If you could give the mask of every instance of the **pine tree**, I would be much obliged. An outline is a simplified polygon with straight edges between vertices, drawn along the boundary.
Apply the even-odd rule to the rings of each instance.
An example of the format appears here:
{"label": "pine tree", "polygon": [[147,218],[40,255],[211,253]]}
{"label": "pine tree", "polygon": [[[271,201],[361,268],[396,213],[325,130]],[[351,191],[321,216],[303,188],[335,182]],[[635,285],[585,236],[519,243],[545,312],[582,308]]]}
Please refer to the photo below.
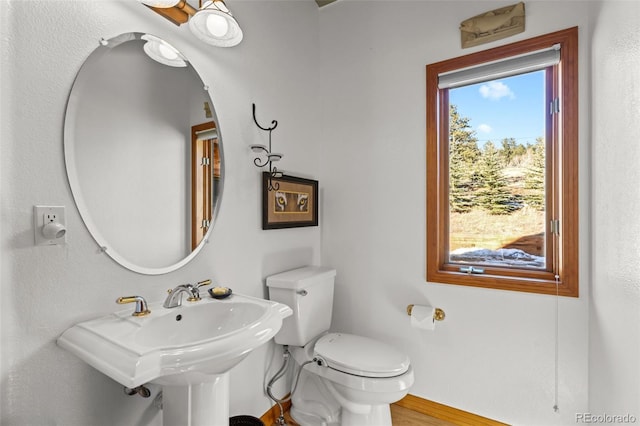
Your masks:
{"label": "pine tree", "polygon": [[467,117],[461,117],[457,109],[457,105],[450,105],[449,128],[449,136],[450,152],[456,151],[461,156],[461,160],[466,163],[471,164],[475,163],[482,154],[477,144],[478,140],[476,136],[476,132],[472,130],[469,123],[470,119]]}
{"label": "pine tree", "polygon": [[481,187],[478,192],[478,197],[479,205],[488,211],[492,215],[508,214],[517,209],[517,207],[514,202],[514,198],[508,189],[506,180],[502,173],[502,164],[499,151],[495,147],[493,143],[489,141],[485,144],[483,154],[479,164],[480,168],[479,173],[481,180]]}
{"label": "pine tree", "polygon": [[509,166],[516,154],[518,145],[514,138],[505,138],[501,140],[502,149],[499,151],[503,161],[504,166]]}
{"label": "pine tree", "polygon": [[470,119],[465,117],[461,117],[455,105],[450,105],[449,142],[449,198],[450,208],[452,212],[464,213],[470,211],[476,204],[475,198],[473,192],[475,188],[476,184],[475,166],[481,153],[477,145],[477,139],[473,130],[469,124]]}
{"label": "pine tree", "polygon": [[545,205],[544,199],[545,187],[545,147],[544,140],[540,137],[536,139],[536,144],[531,148],[532,152],[532,162],[525,177],[525,188],[527,192],[524,197],[525,202],[530,206],[540,211],[544,211]]}
{"label": "pine tree", "polygon": [[452,212],[461,213],[469,212],[474,206],[474,197],[472,192],[473,188],[472,181],[469,174],[469,170],[458,151],[453,151],[450,157],[449,180],[449,198],[450,208]]}

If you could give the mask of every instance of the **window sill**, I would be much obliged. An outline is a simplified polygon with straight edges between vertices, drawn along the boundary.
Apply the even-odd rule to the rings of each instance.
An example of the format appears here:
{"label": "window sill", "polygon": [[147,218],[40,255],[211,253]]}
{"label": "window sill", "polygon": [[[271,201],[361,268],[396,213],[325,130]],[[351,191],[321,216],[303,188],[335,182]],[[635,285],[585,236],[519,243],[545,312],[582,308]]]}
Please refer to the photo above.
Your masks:
{"label": "window sill", "polygon": [[[539,278],[527,277],[528,278],[516,277],[508,277],[496,275],[491,275],[490,273],[478,274],[472,274],[454,271],[441,270],[426,274],[428,283],[451,284],[476,287],[533,293],[565,296],[568,297],[579,297],[578,282],[570,283],[559,281],[557,287],[555,279],[551,274],[542,271]],[[545,277],[546,274],[549,278]]]}

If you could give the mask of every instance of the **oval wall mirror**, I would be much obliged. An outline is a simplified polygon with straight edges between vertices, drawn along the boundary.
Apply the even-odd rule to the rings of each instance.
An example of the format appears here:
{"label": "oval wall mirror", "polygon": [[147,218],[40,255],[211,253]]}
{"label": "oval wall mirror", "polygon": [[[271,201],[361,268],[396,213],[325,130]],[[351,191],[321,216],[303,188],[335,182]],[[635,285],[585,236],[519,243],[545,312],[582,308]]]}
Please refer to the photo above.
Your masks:
{"label": "oval wall mirror", "polygon": [[64,151],[67,173],[74,200],[84,222],[99,248],[124,267],[142,274],[162,274],[178,269],[194,258],[208,240],[220,205],[223,183],[224,166],[218,122],[207,88],[188,60],[168,43],[154,36],[140,33],[128,33],[105,41],[89,56],[78,73],[69,96],[64,127]]}

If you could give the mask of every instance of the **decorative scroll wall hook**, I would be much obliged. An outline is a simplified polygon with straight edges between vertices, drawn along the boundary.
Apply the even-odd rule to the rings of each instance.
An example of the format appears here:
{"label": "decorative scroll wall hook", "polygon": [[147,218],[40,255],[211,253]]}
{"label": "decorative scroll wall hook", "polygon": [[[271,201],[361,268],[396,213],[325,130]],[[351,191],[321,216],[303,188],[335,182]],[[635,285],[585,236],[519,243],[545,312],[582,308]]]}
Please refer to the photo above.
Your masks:
{"label": "decorative scroll wall hook", "polygon": [[265,167],[268,163],[269,167],[269,183],[268,190],[270,191],[279,189],[279,183],[273,184],[272,178],[280,178],[283,174],[272,164],[275,162],[280,160],[283,156],[283,154],[277,153],[273,153],[271,145],[272,141],[271,135],[273,130],[277,127],[278,123],[276,120],[272,120],[271,127],[263,127],[257,122],[256,115],[256,106],[254,102],[252,105],[253,117],[255,123],[257,127],[264,131],[269,131],[269,143],[268,147],[260,144],[255,144],[250,146],[253,152],[260,154],[265,156],[264,159],[259,156],[254,159],[254,165],[258,167]]}

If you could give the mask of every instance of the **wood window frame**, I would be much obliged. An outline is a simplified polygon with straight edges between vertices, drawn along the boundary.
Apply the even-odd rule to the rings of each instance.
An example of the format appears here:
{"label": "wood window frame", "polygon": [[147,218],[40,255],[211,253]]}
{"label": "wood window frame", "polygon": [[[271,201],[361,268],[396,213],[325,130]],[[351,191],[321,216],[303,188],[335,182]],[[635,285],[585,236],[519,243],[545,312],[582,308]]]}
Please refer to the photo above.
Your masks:
{"label": "wood window frame", "polygon": [[[192,126],[191,131],[191,249],[195,250],[204,238],[210,226],[205,226],[205,222],[211,223],[213,219],[212,214],[213,180],[220,177],[220,161],[218,144],[217,140],[199,138],[198,133],[217,129],[216,122],[211,121]],[[202,158],[208,158],[209,162],[203,163]]]}
{"label": "wood window frame", "polygon": [[[426,70],[426,104],[427,168],[426,174],[427,204],[427,266],[426,277],[428,282],[469,286],[575,297],[579,297],[578,194],[578,28],[574,27],[499,47],[427,65]],[[558,90],[554,95],[560,98],[560,112],[547,117],[546,151],[551,158],[547,160],[547,227],[552,219],[559,221],[559,233],[546,232],[550,237],[546,242],[546,257],[552,262],[543,270],[508,267],[484,266],[484,274],[471,274],[458,271],[461,265],[449,263],[448,223],[449,211],[448,164],[449,160],[448,107],[443,110],[443,105],[448,105],[448,89],[438,89],[438,76],[443,73],[491,62],[548,48],[559,43],[561,50],[560,63],[547,76]]]}

